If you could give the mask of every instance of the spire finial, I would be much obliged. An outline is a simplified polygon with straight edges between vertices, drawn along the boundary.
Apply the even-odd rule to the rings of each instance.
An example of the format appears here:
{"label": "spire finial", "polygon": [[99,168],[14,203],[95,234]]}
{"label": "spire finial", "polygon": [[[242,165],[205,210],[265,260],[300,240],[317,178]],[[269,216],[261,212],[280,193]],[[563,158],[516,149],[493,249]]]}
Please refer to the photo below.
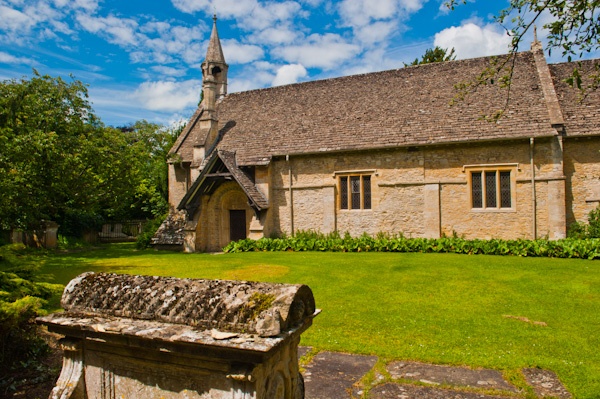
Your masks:
{"label": "spire finial", "polygon": [[533,30],[534,37],[531,46],[531,50],[534,51],[541,51],[543,48],[541,42],[538,41],[537,32],[537,27],[538,26],[534,25]]}

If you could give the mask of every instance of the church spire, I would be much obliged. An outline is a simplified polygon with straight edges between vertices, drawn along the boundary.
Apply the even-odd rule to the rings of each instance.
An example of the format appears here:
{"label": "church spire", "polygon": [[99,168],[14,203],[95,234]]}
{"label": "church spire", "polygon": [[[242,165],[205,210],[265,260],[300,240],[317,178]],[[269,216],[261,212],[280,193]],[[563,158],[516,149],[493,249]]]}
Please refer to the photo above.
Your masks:
{"label": "church spire", "polygon": [[213,17],[213,25],[211,35],[209,41],[206,57],[202,65],[203,82],[205,86],[209,82],[216,84],[216,97],[219,98],[227,94],[227,76],[228,66],[225,61],[216,25],[217,18],[215,13]]}
{"label": "church spire", "polygon": [[217,18],[216,14],[214,14],[213,19],[213,25],[208,47],[206,58],[206,60],[212,62],[225,64],[225,61],[218,33],[216,24]]}

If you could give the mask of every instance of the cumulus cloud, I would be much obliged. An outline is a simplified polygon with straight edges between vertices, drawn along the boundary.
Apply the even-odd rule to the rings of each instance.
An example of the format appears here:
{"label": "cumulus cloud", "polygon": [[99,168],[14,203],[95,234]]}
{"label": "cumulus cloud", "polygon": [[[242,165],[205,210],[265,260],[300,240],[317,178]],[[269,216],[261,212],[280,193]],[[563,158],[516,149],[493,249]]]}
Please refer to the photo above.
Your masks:
{"label": "cumulus cloud", "polygon": [[312,67],[330,69],[335,67],[351,58],[360,52],[360,48],[356,44],[350,43],[345,40],[340,35],[334,34],[327,34],[323,35],[313,34],[307,38],[303,44],[280,47],[273,50],[273,54],[290,63],[301,63],[308,68]]}
{"label": "cumulus cloud", "polygon": [[11,32],[23,31],[27,31],[35,25],[35,20],[29,16],[19,10],[4,6],[0,4],[0,30]]}
{"label": "cumulus cloud", "polygon": [[123,46],[136,46],[139,42],[139,38],[137,32],[138,24],[134,19],[120,18],[111,15],[107,17],[97,17],[86,14],[79,14],[76,19],[84,29],[91,33],[100,35],[111,43]]}
{"label": "cumulus cloud", "polygon": [[135,63],[154,63],[165,64],[177,62],[182,60],[188,64],[198,63],[203,57],[204,51],[202,45],[204,33],[199,26],[186,26],[171,24],[167,22],[151,20],[139,22],[130,18],[121,18],[114,16],[101,17],[84,14],[79,14],[76,19],[84,29],[103,38],[109,42],[117,45],[129,52],[130,60]]}
{"label": "cumulus cloud", "polygon": [[380,0],[375,2],[371,0],[343,0],[339,6],[339,12],[344,22],[349,26],[358,27],[366,25],[372,21],[382,20],[396,18],[403,18],[414,12],[418,11],[427,0]]}
{"label": "cumulus cloud", "polygon": [[181,82],[163,81],[155,81],[145,82],[139,85],[137,89],[129,96],[132,100],[140,103],[142,107],[149,110],[156,111],[173,112],[196,106],[198,102],[201,88],[201,81],[197,80],[189,80]]}
{"label": "cumulus cloud", "polygon": [[194,13],[200,11],[210,14],[216,12],[220,18],[231,19],[235,19],[238,23],[238,28],[251,31],[268,29],[281,22],[292,19],[302,12],[302,7],[297,1],[265,2],[260,2],[257,0],[219,0],[217,3],[209,0],[171,0],[173,5],[182,12],[189,13]]}
{"label": "cumulus cloud", "polygon": [[290,26],[278,26],[255,32],[249,36],[248,40],[253,43],[259,43],[265,45],[279,45],[291,43],[303,36],[296,30]]}
{"label": "cumulus cloud", "polygon": [[435,34],[434,45],[444,48],[454,48],[458,59],[471,58],[485,56],[502,54],[506,53],[511,42],[510,38],[502,28],[496,25],[488,25],[480,26],[474,23],[470,22],[457,27],[451,27],[443,30]]}
{"label": "cumulus cloud", "polygon": [[91,12],[98,7],[98,0],[29,0],[27,1],[4,1],[0,5],[0,39],[9,42],[23,44],[38,40],[60,40],[59,34],[74,36],[74,31],[66,19],[71,17],[73,13],[82,11]]}
{"label": "cumulus cloud", "polygon": [[307,76],[307,70],[300,64],[291,64],[289,65],[284,65],[278,69],[274,80],[271,85],[276,86],[297,83],[299,79],[303,78]]}
{"label": "cumulus cloud", "polygon": [[385,22],[383,21],[379,21],[355,29],[355,34],[356,38],[362,42],[363,44],[370,45],[381,42],[387,39],[397,28],[397,23],[389,21]]}
{"label": "cumulus cloud", "polygon": [[243,44],[235,40],[222,40],[221,42],[225,59],[230,64],[244,64],[252,62],[262,58],[264,55],[264,50],[260,47],[255,45]]}

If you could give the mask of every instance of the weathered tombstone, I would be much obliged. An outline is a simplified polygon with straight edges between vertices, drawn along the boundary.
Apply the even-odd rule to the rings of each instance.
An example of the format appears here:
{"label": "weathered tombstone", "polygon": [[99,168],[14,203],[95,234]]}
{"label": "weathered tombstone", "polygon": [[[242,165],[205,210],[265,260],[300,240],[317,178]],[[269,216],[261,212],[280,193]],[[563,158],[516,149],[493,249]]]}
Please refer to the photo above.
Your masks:
{"label": "weathered tombstone", "polygon": [[49,249],[56,248],[58,244],[58,230],[59,226],[57,223],[50,221],[44,221],[42,225],[43,231],[43,235],[42,244],[45,248]]}
{"label": "weathered tombstone", "polygon": [[62,299],[63,312],[37,319],[41,323],[47,325],[49,330],[66,336],[60,341],[64,350],[63,370],[51,394],[50,399],[166,398],[304,399],[303,381],[298,368],[297,348],[301,333],[309,327],[317,313],[312,292],[308,286],[214,280],[202,280],[108,274],[85,273],[72,280],[65,289]]}

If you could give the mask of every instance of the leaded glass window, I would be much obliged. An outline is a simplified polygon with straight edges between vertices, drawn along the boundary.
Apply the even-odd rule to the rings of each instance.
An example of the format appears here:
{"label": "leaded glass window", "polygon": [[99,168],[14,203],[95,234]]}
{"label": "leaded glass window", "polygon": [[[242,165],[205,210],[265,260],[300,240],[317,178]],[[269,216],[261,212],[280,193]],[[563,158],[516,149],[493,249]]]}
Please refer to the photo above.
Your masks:
{"label": "leaded glass window", "polygon": [[512,192],[511,171],[493,170],[487,170],[483,171],[471,171],[471,206],[475,209],[493,209],[512,208]]}
{"label": "leaded glass window", "polygon": [[505,208],[510,208],[512,205],[511,190],[511,186],[510,171],[501,171],[500,174],[500,207]]}
{"label": "leaded glass window", "polygon": [[371,209],[371,200],[372,196],[371,191],[371,175],[351,175],[349,176],[340,176],[339,181],[340,209],[350,209],[354,210],[367,209]]}
{"label": "leaded glass window", "polygon": [[343,209],[348,209],[348,178],[347,176],[343,176],[341,177],[340,178],[340,208]]}
{"label": "leaded glass window", "polygon": [[472,208],[483,208],[482,183],[482,177],[480,172],[472,173],[472,178],[471,182],[472,186]]}

